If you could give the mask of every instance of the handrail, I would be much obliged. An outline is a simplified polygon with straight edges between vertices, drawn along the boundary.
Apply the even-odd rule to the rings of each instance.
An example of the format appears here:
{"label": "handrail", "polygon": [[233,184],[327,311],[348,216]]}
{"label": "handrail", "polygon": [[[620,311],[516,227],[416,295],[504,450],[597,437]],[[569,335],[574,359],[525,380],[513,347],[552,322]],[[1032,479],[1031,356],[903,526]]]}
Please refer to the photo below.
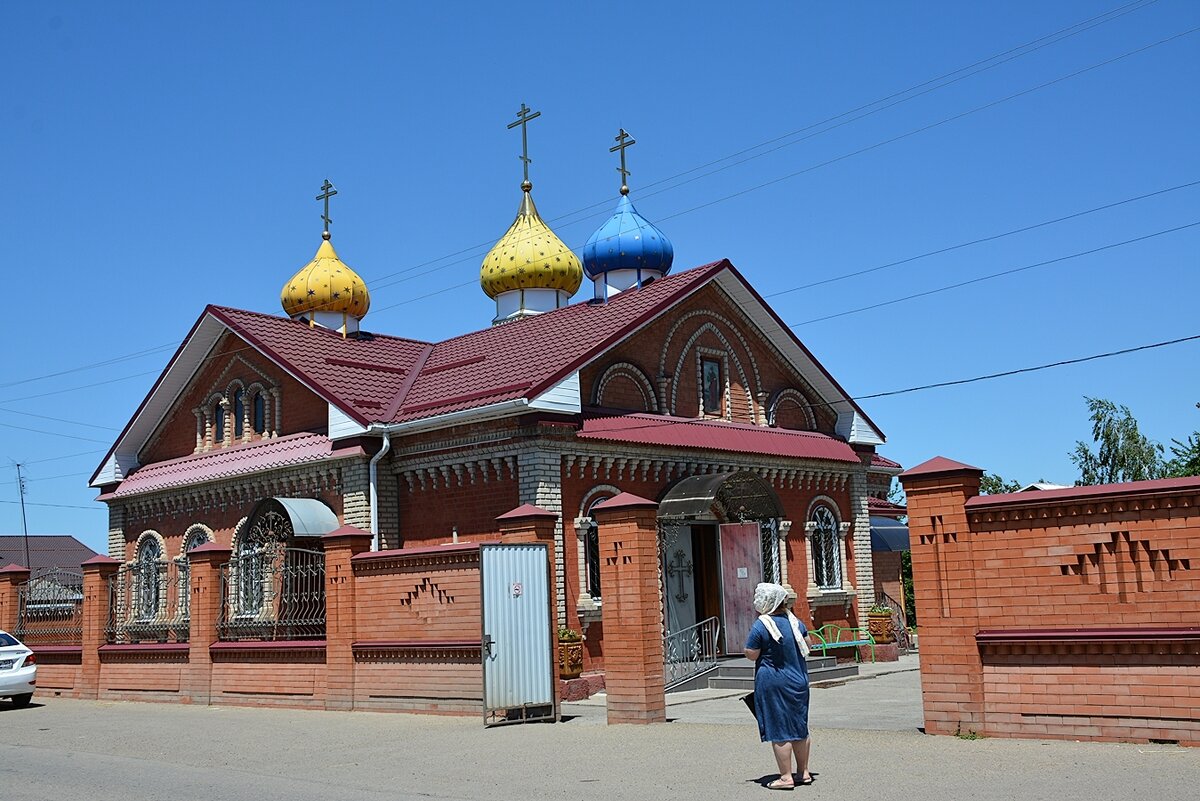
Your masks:
{"label": "handrail", "polygon": [[718,642],[720,634],[720,620],[714,616],[679,631],[666,634],[663,639],[664,667],[664,689],[670,689],[717,666]]}

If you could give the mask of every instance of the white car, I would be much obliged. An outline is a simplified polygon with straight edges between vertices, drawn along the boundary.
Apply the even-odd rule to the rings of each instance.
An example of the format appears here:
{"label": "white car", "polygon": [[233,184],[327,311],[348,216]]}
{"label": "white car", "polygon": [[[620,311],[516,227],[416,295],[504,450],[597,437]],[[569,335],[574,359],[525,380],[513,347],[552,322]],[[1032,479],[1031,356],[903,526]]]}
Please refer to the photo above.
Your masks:
{"label": "white car", "polygon": [[24,707],[30,703],[36,685],[36,658],[32,651],[13,636],[0,629],[0,698],[9,698],[14,707]]}

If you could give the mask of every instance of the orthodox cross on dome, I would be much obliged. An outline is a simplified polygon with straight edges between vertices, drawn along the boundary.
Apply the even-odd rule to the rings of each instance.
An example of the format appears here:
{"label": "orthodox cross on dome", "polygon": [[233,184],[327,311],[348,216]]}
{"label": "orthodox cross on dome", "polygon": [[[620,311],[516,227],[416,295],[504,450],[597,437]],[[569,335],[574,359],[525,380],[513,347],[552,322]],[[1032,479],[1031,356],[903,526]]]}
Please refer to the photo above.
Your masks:
{"label": "orthodox cross on dome", "polygon": [[523,163],[523,178],[522,189],[527,192],[533,187],[530,181],[528,167],[531,160],[528,156],[527,139],[527,122],[540,116],[540,111],[534,112],[523,103],[517,115],[517,120],[508,124],[507,128],[512,129],[520,124],[522,132],[522,154],[520,158]]}
{"label": "orthodox cross on dome", "polygon": [[625,129],[621,128],[619,134],[615,138],[617,144],[610,148],[610,152],[620,152],[620,167],[616,168],[622,177],[622,184],[620,190],[621,195],[627,195],[629,191],[626,179],[632,173],[626,169],[626,156],[625,149],[637,143]]}
{"label": "orthodox cross on dome", "polygon": [[317,195],[315,199],[324,201],[324,209],[322,217],[324,225],[323,238],[327,240],[330,239],[329,225],[332,221],[329,215],[329,199],[338,193],[335,187],[326,178],[323,183],[322,188],[322,194]]}

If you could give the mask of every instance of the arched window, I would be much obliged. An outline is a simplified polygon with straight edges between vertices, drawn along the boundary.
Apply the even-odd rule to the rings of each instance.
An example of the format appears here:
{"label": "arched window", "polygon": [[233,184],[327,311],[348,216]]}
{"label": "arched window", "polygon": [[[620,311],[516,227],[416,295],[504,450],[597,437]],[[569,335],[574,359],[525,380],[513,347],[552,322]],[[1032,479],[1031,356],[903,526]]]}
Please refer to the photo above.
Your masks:
{"label": "arched window", "polygon": [[841,550],[838,521],[833,511],[825,505],[816,505],[812,511],[810,520],[812,527],[809,546],[812,550],[812,557],[815,582],[820,589],[842,589]]}
{"label": "arched window", "polygon": [[254,395],[252,406],[252,426],[254,433],[263,434],[265,430],[265,404],[264,393],[260,391]]}
{"label": "arched window", "polygon": [[586,589],[590,596],[598,602],[601,598],[600,563],[598,525],[593,517],[588,525],[584,539],[586,574]]}
{"label": "arched window", "polygon": [[214,439],[214,444],[219,444],[223,442],[225,438],[225,411],[222,403],[218,401],[214,404],[213,411]]}
{"label": "arched window", "polygon": [[234,435],[235,439],[239,439],[243,437],[244,431],[245,416],[244,393],[243,389],[239,388],[234,392]]}
{"label": "arched window", "polygon": [[162,551],[160,542],[156,538],[148,537],[140,545],[137,556],[137,578],[136,582],[137,600],[137,616],[140,621],[152,620],[158,617],[160,601],[160,573],[165,574],[165,565],[162,561]]}
{"label": "arched window", "polygon": [[206,544],[209,540],[207,533],[202,529],[194,526],[186,539],[184,546],[184,553],[190,552],[201,545]]}

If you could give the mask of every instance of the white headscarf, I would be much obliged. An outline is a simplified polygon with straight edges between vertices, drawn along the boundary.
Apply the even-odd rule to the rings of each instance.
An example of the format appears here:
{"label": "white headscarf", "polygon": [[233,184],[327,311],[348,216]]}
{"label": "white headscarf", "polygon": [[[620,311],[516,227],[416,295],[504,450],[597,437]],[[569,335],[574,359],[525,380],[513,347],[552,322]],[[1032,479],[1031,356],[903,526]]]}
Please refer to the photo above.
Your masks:
{"label": "white headscarf", "polygon": [[[770,613],[788,600],[789,592],[779,584],[763,582],[756,586],[753,603],[755,610],[760,613],[759,619],[763,624],[775,642],[782,641],[782,634],[774,620],[770,617]],[[801,631],[800,622],[788,609],[786,613],[790,623],[794,637],[803,657],[807,657],[810,649]]]}

